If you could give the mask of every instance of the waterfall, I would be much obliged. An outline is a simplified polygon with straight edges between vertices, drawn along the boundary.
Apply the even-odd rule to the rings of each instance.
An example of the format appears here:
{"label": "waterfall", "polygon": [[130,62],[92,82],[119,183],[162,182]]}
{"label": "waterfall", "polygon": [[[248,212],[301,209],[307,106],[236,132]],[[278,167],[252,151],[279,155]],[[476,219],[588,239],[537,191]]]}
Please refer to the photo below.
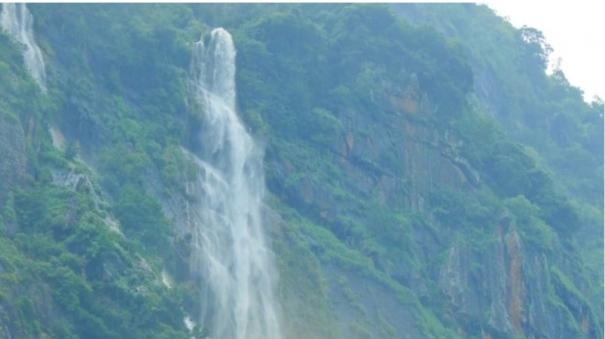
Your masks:
{"label": "waterfall", "polygon": [[32,77],[39,85],[44,93],[46,90],[46,77],[44,60],[40,49],[34,40],[33,29],[33,17],[24,3],[14,4],[16,3],[2,3],[2,11],[0,15],[0,25],[5,32],[24,47],[23,55],[26,68]]}
{"label": "waterfall", "polygon": [[201,40],[195,44],[190,71],[190,95],[203,120],[199,135],[201,148],[192,157],[197,165],[199,173],[195,186],[187,189],[197,191],[200,198],[189,207],[191,221],[193,250],[192,270],[200,273],[204,281],[200,322],[209,329],[211,338],[232,339],[281,339],[277,313],[278,307],[273,292],[276,274],[271,253],[264,238],[261,211],[265,187],[263,167],[263,153],[245,129],[236,112],[235,67],[236,52],[230,34],[222,28],[213,29],[206,41]]}

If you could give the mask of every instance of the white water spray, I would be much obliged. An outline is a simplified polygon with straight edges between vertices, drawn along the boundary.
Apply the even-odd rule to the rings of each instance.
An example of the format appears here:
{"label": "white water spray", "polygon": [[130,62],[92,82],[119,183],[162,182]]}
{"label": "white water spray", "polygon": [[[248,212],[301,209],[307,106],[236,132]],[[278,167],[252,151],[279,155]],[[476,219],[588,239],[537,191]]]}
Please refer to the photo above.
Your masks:
{"label": "white water spray", "polygon": [[46,77],[44,60],[40,49],[35,41],[33,33],[33,17],[24,3],[4,3],[2,6],[2,11],[0,15],[0,25],[4,31],[8,34],[15,40],[24,46],[23,56],[26,68],[37,83],[44,92],[46,91]]}
{"label": "white water spray", "polygon": [[273,291],[276,274],[271,253],[266,244],[262,227],[261,208],[265,187],[262,158],[262,151],[246,131],[236,112],[235,105],[235,49],[230,34],[221,27],[212,31],[206,42],[200,41],[196,43],[193,53],[190,78],[191,95],[203,118],[203,126],[199,134],[201,149],[193,158],[199,169],[198,181],[187,189],[200,193],[200,199],[188,207],[193,231],[193,270],[202,274],[205,282],[200,323],[209,329],[212,338],[231,339],[281,339],[277,313],[278,308]]}

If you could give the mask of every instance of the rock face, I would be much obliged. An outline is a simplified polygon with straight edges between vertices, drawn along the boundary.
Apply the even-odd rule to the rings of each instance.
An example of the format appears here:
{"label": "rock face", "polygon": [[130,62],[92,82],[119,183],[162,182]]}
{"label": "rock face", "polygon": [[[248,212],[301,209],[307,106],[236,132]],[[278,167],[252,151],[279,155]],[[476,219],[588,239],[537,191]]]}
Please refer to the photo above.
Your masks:
{"label": "rock face", "polygon": [[[565,310],[553,304],[553,293],[557,286],[552,273],[548,258],[545,254],[524,248],[514,226],[500,226],[495,229],[493,236],[484,249],[479,251],[462,242],[455,244],[449,249],[446,263],[441,267],[439,285],[456,313],[459,321],[475,331],[474,335],[485,335],[509,337],[514,336],[537,338],[599,337],[593,324],[582,329],[570,327],[565,324],[568,315]],[[596,319],[589,320],[580,312],[575,316],[587,323]],[[488,324],[487,328],[472,324]],[[574,302],[568,299],[564,296],[565,303]]]}
{"label": "rock face", "polygon": [[[523,271],[523,254],[518,234],[513,228],[506,230],[502,227],[498,227],[494,233],[494,237],[486,248],[479,253],[463,243],[454,245],[450,248],[445,265],[440,270],[440,286],[454,308],[459,310],[458,315],[463,322],[470,324],[474,321],[489,324],[492,330],[500,331],[504,335],[523,335],[522,322],[525,326],[528,319],[526,315],[528,300],[525,295],[525,291]],[[545,271],[541,270],[536,272],[543,278]],[[547,291],[544,290],[535,295],[539,297]],[[480,328],[481,334],[486,333],[484,328]],[[544,305],[533,305],[539,307]]]}
{"label": "rock face", "polygon": [[[342,111],[339,117],[345,127],[341,135],[335,136],[327,147],[328,159],[338,170],[338,185],[346,192],[345,197],[334,194],[332,189],[315,181],[311,173],[299,175],[303,170],[287,159],[277,156],[271,157],[277,162],[267,165],[277,169],[280,178],[273,178],[273,193],[282,194],[291,205],[302,206],[316,216],[317,220],[330,226],[337,232],[349,232],[341,216],[351,214],[352,205],[357,200],[376,201],[385,208],[403,208],[423,212],[431,210],[428,204],[430,193],[438,187],[449,186],[465,190],[472,189],[477,179],[467,177],[456,161],[455,141],[433,129],[421,120],[432,113],[426,99],[422,100],[417,88],[409,87],[403,92],[407,97],[402,105],[399,99],[394,99],[388,113],[377,117],[366,112]],[[321,271],[328,284],[328,296],[342,337],[347,338],[421,338],[427,335],[421,328],[417,318],[419,310],[413,303],[393,296],[393,286],[374,277],[365,276],[354,270],[346,269],[329,261],[321,263]],[[427,294],[428,285],[417,270],[409,267],[405,261],[391,264],[383,263],[378,257],[374,263],[379,267],[389,264],[391,273],[398,278],[398,283],[408,286],[419,296]],[[414,235],[416,243],[414,249],[427,256],[438,255],[445,237],[437,237],[426,229],[418,229]],[[367,207],[362,203],[357,214],[367,213]]]}
{"label": "rock face", "polygon": [[[552,256],[525,243],[509,217],[503,217],[497,227],[480,231],[482,240],[469,239],[465,232],[441,226],[439,234],[422,227],[414,228],[410,251],[422,262],[435,263],[423,273],[403,261],[389,270],[399,283],[410,288],[419,299],[430,298],[431,285],[435,284],[444,300],[444,314],[454,315],[459,335],[485,338],[508,337],[548,338],[599,337],[596,320],[583,320],[580,312],[570,319],[566,309],[558,306],[558,298],[567,298],[558,293],[551,272]],[[329,145],[331,161],[340,169],[339,183],[350,195],[360,200],[376,198],[386,208],[403,208],[426,214],[431,221],[432,207],[430,201],[432,192],[444,187],[472,194],[483,184],[478,173],[459,153],[460,141],[446,131],[441,132],[425,121],[432,113],[429,103],[412,87],[407,87],[402,95],[388,100],[392,104],[389,114],[378,117],[362,112],[342,112],[341,119],[345,127],[342,136]],[[348,338],[398,337],[404,333],[412,339],[427,335],[412,331],[419,325],[387,302],[374,302],[382,299],[380,283],[370,279],[366,281],[348,271],[339,272],[334,265],[326,264],[322,268],[329,282],[336,315],[343,324],[367,324],[340,329]],[[350,212],[346,202],[333,194],[330,188],[313,181],[312,176],[303,175],[300,179],[290,182],[273,182],[293,204],[306,206],[320,221],[332,226],[335,232],[347,232],[339,216]],[[275,164],[284,178],[301,172],[288,160]],[[383,321],[388,331],[376,336],[383,328],[369,326]],[[584,329],[577,329],[569,323],[575,321],[587,324]],[[378,314],[388,315],[380,320],[370,318]],[[338,284],[339,279],[347,281],[349,285]],[[374,263],[382,268],[378,258]],[[444,259],[435,261],[436,256]]]}
{"label": "rock face", "polygon": [[[339,118],[344,128],[342,135],[334,136],[331,143],[327,145],[333,164],[341,170],[343,175],[338,178],[346,188],[359,197],[371,199],[377,198],[385,206],[397,208],[409,208],[419,211],[425,211],[430,193],[440,187],[449,187],[465,190],[470,189],[479,182],[479,176],[457,152],[459,144],[453,136],[437,131],[427,120],[433,113],[427,98],[421,94],[415,86],[409,85],[400,95],[381,98],[387,105],[384,112],[373,114],[365,112],[346,111],[340,112]],[[331,221],[339,213],[339,204],[331,199],[326,187],[312,183],[309,176],[303,176],[294,183],[278,183],[291,198],[319,210],[324,217]],[[285,160],[276,164],[279,173],[285,176],[292,175],[301,170],[293,167],[292,162]]]}

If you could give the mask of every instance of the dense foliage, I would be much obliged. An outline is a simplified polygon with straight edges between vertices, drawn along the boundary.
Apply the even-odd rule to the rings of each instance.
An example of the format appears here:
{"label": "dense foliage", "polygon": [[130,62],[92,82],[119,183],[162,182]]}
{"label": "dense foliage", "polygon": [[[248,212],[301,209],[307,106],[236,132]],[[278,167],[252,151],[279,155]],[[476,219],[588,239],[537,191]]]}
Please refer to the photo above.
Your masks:
{"label": "dense foliage", "polygon": [[[187,75],[191,45],[211,27],[223,26],[233,34],[237,48],[238,111],[257,139],[264,144],[271,227],[267,225],[278,260],[283,317],[291,337],[347,337],[362,338],[413,337],[529,337],[542,333],[532,324],[513,330],[494,325],[492,305],[477,302],[477,311],[458,311],[443,277],[454,254],[469,249],[468,275],[476,286],[494,275],[489,260],[498,246],[515,249],[512,234],[519,234],[525,271],[544,257],[549,259],[543,273],[552,281],[542,290],[527,290],[542,301],[547,315],[560,320],[561,332],[577,337],[602,338],[603,102],[585,103],[580,90],[570,85],[561,71],[545,75],[548,48],[539,31],[528,28],[517,30],[483,6],[467,5],[219,5],[30,5],[35,18],[36,36],[49,62],[49,94],[43,95],[23,67],[18,45],[0,33],[0,132],[16,130],[26,166],[0,166],[2,173],[20,172],[0,189],[0,320],[16,337],[151,338],[188,338],[183,318],[198,311],[201,299],[194,280],[187,274],[187,239],[177,237],[175,221],[165,212],[175,196],[189,198],[185,185],[193,175],[182,148],[197,149],[200,120],[187,99]],[[48,131],[50,127],[63,133],[67,144],[58,148]],[[176,279],[170,287],[161,281],[166,270]],[[207,324],[199,324],[193,335],[203,338]],[[14,147],[0,134],[1,150]]]}

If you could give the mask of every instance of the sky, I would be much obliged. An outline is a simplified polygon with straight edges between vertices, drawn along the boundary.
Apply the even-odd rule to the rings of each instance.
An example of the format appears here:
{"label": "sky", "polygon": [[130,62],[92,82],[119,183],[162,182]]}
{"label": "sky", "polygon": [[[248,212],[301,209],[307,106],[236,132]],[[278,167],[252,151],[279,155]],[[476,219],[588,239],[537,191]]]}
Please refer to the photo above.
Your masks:
{"label": "sky", "polygon": [[484,0],[480,1],[495,10],[498,15],[506,17],[516,27],[527,25],[538,29],[543,32],[546,40],[554,49],[551,59],[551,63],[556,63],[560,58],[560,67],[571,84],[581,88],[585,93],[585,100],[591,101],[596,94],[605,101],[605,1],[591,0],[539,1]]}

